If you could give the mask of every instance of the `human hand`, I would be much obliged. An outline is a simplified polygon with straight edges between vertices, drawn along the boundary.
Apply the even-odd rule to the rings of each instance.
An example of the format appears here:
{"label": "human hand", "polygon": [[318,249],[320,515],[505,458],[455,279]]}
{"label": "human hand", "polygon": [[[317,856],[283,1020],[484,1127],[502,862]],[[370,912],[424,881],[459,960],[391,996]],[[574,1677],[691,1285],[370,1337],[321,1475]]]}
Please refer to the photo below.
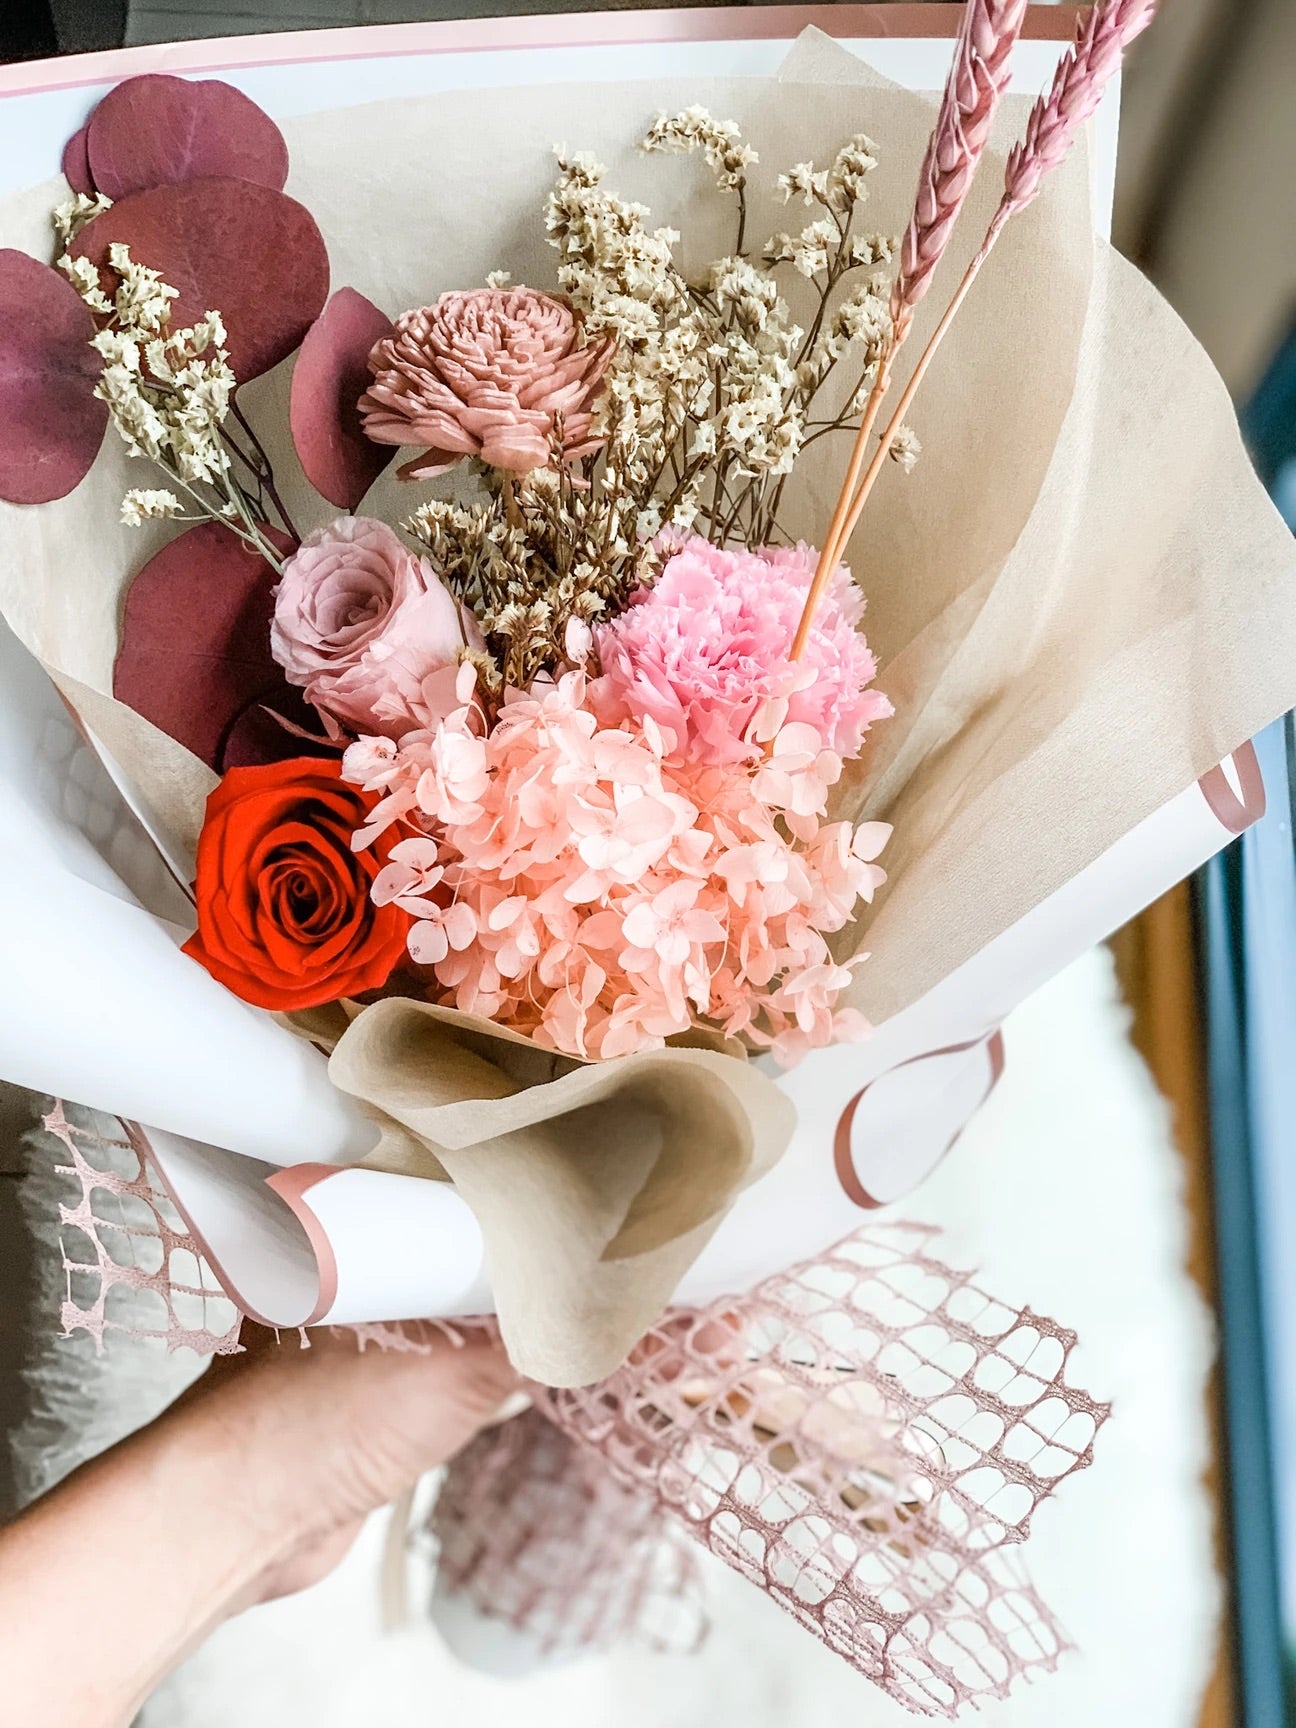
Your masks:
{"label": "human hand", "polygon": [[[128,1721],[162,1676],[229,1614],[319,1580],[341,1559],[368,1512],[395,1498],[426,1471],[449,1457],[494,1416],[518,1385],[500,1348],[476,1341],[459,1347],[428,1327],[425,1353],[359,1349],[353,1333],[312,1333],[309,1347],[248,1326],[245,1354],[217,1360],[193,1389],[148,1427],[83,1468],[0,1535],[0,1646],[14,1718],[59,1728],[117,1728]],[[73,1641],[58,1635],[70,1619],[77,1625]]]}
{"label": "human hand", "polygon": [[240,1480],[233,1502],[264,1565],[251,1584],[252,1600],[267,1600],[317,1583],[340,1561],[370,1512],[396,1499],[426,1471],[449,1458],[497,1413],[517,1388],[517,1377],[500,1347],[482,1339],[455,1345],[440,1329],[426,1326],[416,1351],[358,1347],[354,1332],[328,1329],[311,1333],[305,1346],[297,1333],[277,1334],[245,1322],[240,1354],[216,1358],[205,1375],[167,1415],[176,1428],[169,1443],[185,1447],[195,1459],[208,1454],[218,1469],[227,1448],[236,1456],[226,1462]]}

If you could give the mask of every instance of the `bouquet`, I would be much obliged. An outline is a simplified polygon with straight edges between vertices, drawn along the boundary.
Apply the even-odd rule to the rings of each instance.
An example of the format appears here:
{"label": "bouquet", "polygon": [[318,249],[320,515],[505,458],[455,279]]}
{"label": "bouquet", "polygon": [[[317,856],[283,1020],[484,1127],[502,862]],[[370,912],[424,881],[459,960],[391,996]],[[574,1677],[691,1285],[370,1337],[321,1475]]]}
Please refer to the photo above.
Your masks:
{"label": "bouquet", "polygon": [[[787,1604],[909,1702],[945,1710],[1021,1665],[1001,1636],[972,1684],[914,1622],[1001,1597],[976,1555],[1023,1534],[1029,1515],[968,1494],[959,1415],[906,1395],[883,1350],[833,1332],[933,1261],[882,1234],[824,1259],[824,1247],[939,1158],[1000,1071],[999,1020],[1033,984],[1205,856],[1257,808],[1245,740],[1296,697],[1291,549],[1248,471],[1217,381],[1153,293],[1092,236],[1083,130],[1151,0],[1100,0],[1033,107],[1005,96],[1023,0],[970,0],[933,131],[922,103],[812,40],[774,87],[670,90],[603,103],[600,152],[540,146],[553,104],[524,98],[470,168],[451,151],[442,172],[477,188],[454,235],[392,163],[429,160],[459,135],[450,112],[395,103],[359,112],[381,183],[354,163],[349,125],[298,123],[292,197],[284,133],[232,85],[150,74],[117,84],[67,145],[51,258],[0,251],[0,494],[11,502],[0,595],[9,625],[44,664],[175,880],[83,929],[84,969],[121,952],[141,980],[133,1038],[176,1055],[142,1091],[116,1075],[74,1094],[121,1115],[241,1308],[277,1324],[496,1314],[516,1365],[548,1389],[547,1416],[642,1498],[647,1431],[723,1440],[737,1460],[721,1501],[747,1527],[792,1478],[810,1509],[906,1577],[910,1605],[881,1644],[847,1565],[812,1610],[803,1591]],[[1100,1408],[1063,1385],[1064,1356],[1029,1392],[1082,1422],[1065,1468],[1085,1462]],[[738,1564],[742,1550],[703,1493],[714,1454],[676,1511]],[[50,1072],[15,1027],[5,1072],[36,1085]],[[516,1479],[515,1436],[464,1468]],[[829,1563],[784,1532],[780,1556],[807,1578]],[[296,1238],[267,1220],[267,1190],[300,1225]],[[667,1306],[721,1301],[690,1329]],[[937,1305],[962,1340],[955,1279]],[[27,936],[34,989],[52,973]],[[483,1502],[460,1497],[459,1532]]]}

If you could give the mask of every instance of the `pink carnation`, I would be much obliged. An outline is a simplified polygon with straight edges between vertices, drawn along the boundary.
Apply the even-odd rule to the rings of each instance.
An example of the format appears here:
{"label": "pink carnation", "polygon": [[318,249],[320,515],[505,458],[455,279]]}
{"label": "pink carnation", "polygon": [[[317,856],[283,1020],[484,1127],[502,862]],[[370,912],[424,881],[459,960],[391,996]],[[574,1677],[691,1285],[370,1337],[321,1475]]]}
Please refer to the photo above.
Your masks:
{"label": "pink carnation", "polygon": [[700,536],[681,541],[652,588],[641,593],[623,614],[594,631],[603,674],[590,691],[594,708],[609,721],[647,715],[672,733],[677,757],[721,763],[752,759],[758,752],[749,731],[760,712],[774,702],[776,718],[811,725],[825,747],[846,758],[857,755],[870,724],[894,712],[883,693],[868,688],[876,674],[876,661],[858,627],[865,605],[845,566],[839,567],[816,614],[806,653],[797,664],[787,658],[819,555],[811,548],[719,549]]}
{"label": "pink carnation", "polygon": [[508,703],[491,732],[481,734],[467,665],[457,683],[462,706],[435,729],[399,740],[361,740],[348,751],[343,772],[380,796],[355,844],[366,845],[395,822],[420,835],[396,844],[373,892],[379,904],[394,902],[415,919],[408,938],[412,959],[433,970],[438,999],[522,1031],[542,1046],[580,1057],[609,1058],[655,1046],[696,1026],[708,1026],[794,1061],[811,1047],[863,1035],[868,1026],[855,1010],[837,1005],[855,966],[834,961],[825,936],[847,925],[885,877],[874,862],[890,829],[823,820],[827,796],[842,762],[806,721],[781,727],[759,765],[679,760],[671,739],[651,717],[606,727],[588,707],[585,675],[573,671]]}
{"label": "pink carnation", "polygon": [[270,647],[290,682],[302,687],[309,701],[349,731],[398,737],[415,726],[429,726],[455,705],[453,669],[463,645],[482,646],[480,631],[471,613],[456,602],[424,559],[415,556],[386,524],[367,518],[344,517],[310,535],[286,565],[276,595]]}

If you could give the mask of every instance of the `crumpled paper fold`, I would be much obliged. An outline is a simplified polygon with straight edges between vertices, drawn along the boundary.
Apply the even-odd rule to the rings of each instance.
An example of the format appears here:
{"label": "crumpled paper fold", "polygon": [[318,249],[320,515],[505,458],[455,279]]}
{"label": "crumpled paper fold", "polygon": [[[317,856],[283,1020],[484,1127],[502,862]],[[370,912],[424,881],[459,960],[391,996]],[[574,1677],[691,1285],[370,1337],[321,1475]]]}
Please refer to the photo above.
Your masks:
{"label": "crumpled paper fold", "polygon": [[793,1103],[763,1073],[744,1059],[705,1048],[666,1048],[601,1063],[582,1064],[536,1048],[529,1040],[479,1017],[395,997],[366,1007],[349,1025],[330,1058],[330,1077],[369,1109],[383,1134],[368,1162],[387,1171],[452,1179],[482,1226],[501,1328],[513,1362],[530,1377],[558,1387],[586,1384],[613,1371],[662,1310],[738,1191],[772,1166],[796,1127]]}

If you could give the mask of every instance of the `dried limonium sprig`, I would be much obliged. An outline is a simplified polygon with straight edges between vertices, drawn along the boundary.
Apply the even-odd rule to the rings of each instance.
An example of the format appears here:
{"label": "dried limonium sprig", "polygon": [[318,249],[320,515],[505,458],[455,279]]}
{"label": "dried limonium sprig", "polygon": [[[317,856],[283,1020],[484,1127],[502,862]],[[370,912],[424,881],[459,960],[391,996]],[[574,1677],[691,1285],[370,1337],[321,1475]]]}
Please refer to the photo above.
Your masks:
{"label": "dried limonium sprig", "polygon": [[82,229],[95,217],[111,207],[113,201],[102,194],[92,196],[76,192],[73,197],[57,205],[51,213],[51,222],[59,241],[63,255],[58,259],[58,266],[66,271],[68,266],[67,249]]}
{"label": "dried limonium sprig", "polygon": [[[895,242],[885,235],[853,233],[854,212],[867,195],[866,178],[876,165],[876,146],[863,134],[849,141],[825,170],[803,163],[779,181],[786,197],[803,196],[823,212],[798,235],[772,236],[758,264],[745,254],[747,172],[757,159],[734,124],[695,108],[675,116],[659,115],[643,142],[646,151],[701,151],[722,189],[738,195],[734,251],[689,280],[675,261],[676,231],[650,227],[648,210],[613,196],[603,184],[604,169],[589,157],[559,151],[559,176],[545,213],[550,238],[560,255],[560,281],[593,333],[615,335],[618,351],[609,369],[599,422],[606,441],[600,478],[634,500],[633,531],[640,540],[664,527],[695,528],[719,543],[738,539],[755,546],[777,536],[781,488],[807,441],[844,425],[878,361],[887,308],[876,281],[860,284],[843,300],[839,291],[847,276],[890,261]],[[773,271],[784,262],[815,286],[814,314],[806,326],[795,321]],[[860,372],[837,392],[839,409],[826,414],[816,400],[835,367],[854,349]]]}
{"label": "dried limonium sprig", "polygon": [[758,163],[758,153],[745,143],[736,122],[716,120],[704,107],[695,105],[674,116],[660,112],[639,145],[643,153],[701,151],[713,173],[719,189],[736,193],[739,207],[738,236],[735,251],[743,252],[747,215],[747,168]]}
{"label": "dried limonium sprig", "polygon": [[[172,329],[172,305],[179,293],[159,273],[133,258],[128,246],[115,242],[107,258],[115,285],[109,294],[99,270],[90,260],[63,253],[57,262],[98,322],[91,343],[104,362],[95,393],[105,404],[130,456],[154,462],[170,483],[164,489],[131,488],[122,499],[121,520],[130,527],[161,518],[189,521],[218,520],[277,568],[283,563],[280,549],[266,532],[267,490],[274,492],[268,461],[234,401],[237,380],[229,361],[223,318],[213,309],[193,325]],[[79,196],[54,211],[55,230],[66,244],[106,203]],[[232,414],[252,439],[253,455],[232,435],[228,423]],[[291,533],[291,524],[280,507],[281,520]]]}

